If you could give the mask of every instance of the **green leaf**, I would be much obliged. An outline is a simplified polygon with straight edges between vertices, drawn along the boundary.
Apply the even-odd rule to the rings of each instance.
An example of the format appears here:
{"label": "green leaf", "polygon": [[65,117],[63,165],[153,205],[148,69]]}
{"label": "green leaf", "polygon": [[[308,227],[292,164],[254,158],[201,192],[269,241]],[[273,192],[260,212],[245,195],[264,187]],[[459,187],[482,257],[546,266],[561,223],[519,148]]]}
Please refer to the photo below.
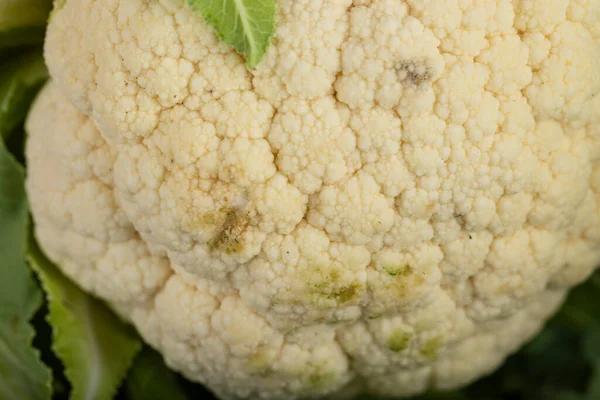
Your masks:
{"label": "green leaf", "polygon": [[592,374],[588,388],[587,399],[591,400],[595,400],[600,398],[600,363],[597,363]]}
{"label": "green leaf", "polygon": [[583,333],[593,328],[600,328],[600,308],[596,306],[600,303],[600,270],[598,270],[584,283],[578,286],[571,291],[566,302],[553,321],[557,324]]}
{"label": "green leaf", "polygon": [[21,126],[25,118],[31,102],[48,76],[41,50],[42,49],[36,49],[14,57],[6,63],[0,65],[0,135],[6,139],[15,129]]}
{"label": "green leaf", "polygon": [[199,12],[203,16],[207,23],[214,27],[220,39],[234,48],[246,57],[246,64],[253,69],[263,58],[275,32],[276,16],[276,7],[275,0],[187,0],[192,9]]}
{"label": "green leaf", "polygon": [[595,329],[590,329],[584,334],[583,341],[583,355],[592,365],[592,371],[588,385],[586,398],[591,400],[600,398],[600,328],[595,326]]}
{"label": "green leaf", "polygon": [[24,184],[24,170],[7,150],[0,139],[0,400],[23,399],[49,399],[51,391],[51,372],[39,359],[39,352],[33,348],[32,343],[35,333],[29,322],[42,302],[41,292],[24,260],[28,226],[28,208]]}
{"label": "green leaf", "polygon": [[161,400],[165,399],[174,400],[186,400],[187,396],[177,380],[177,376],[166,366],[160,354],[146,346],[136,358],[127,378],[126,383],[126,388],[128,396],[128,400]]}
{"label": "green leaf", "polygon": [[600,364],[600,327],[594,327],[593,329],[589,329],[583,336],[583,349],[585,358],[591,362],[595,364]]}
{"label": "green leaf", "polygon": [[132,329],[125,324],[100,301],[90,296],[65,277],[44,255],[32,237],[28,249],[28,259],[40,278],[47,297],[49,310],[48,320],[53,330],[53,349],[65,365],[65,373],[72,386],[71,400],[112,400],[141,346],[140,339]]}
{"label": "green leaf", "polygon": [[15,47],[24,45],[41,44],[43,41],[46,23],[49,13],[52,7],[52,1],[48,0],[5,0],[0,3],[0,49],[8,47]]}

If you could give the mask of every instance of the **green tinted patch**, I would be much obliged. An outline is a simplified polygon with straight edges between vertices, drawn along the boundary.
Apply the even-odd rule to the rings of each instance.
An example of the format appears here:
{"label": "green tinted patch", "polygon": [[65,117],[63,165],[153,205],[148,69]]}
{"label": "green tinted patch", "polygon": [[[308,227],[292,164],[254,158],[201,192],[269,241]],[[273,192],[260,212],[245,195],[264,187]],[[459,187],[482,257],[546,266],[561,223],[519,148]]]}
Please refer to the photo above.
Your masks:
{"label": "green tinted patch", "polygon": [[389,283],[388,290],[396,297],[402,298],[407,296],[412,288],[421,286],[426,281],[421,273],[417,273],[412,267],[407,264],[400,269],[392,270],[393,274],[389,272],[388,273],[392,278],[391,282]]}
{"label": "green tinted patch", "polygon": [[336,376],[334,372],[329,370],[325,370],[324,368],[318,368],[316,371],[309,375],[308,380],[308,386],[311,388],[316,388],[326,386],[330,384],[334,381]]}
{"label": "green tinted patch", "polygon": [[[309,279],[307,284],[312,295],[317,297],[316,302],[319,299],[333,300],[340,304],[344,304],[357,301],[361,298],[361,293],[364,289],[364,285],[354,281],[342,283],[340,268],[324,267],[318,266],[315,268],[311,268],[315,273]],[[311,283],[318,279],[321,279],[318,283]],[[321,278],[324,274],[326,278]]]}
{"label": "green tinted patch", "polygon": [[321,296],[329,300],[334,300],[340,304],[344,304],[352,301],[356,299],[359,295],[363,287],[362,285],[355,283],[338,287],[332,287],[326,283],[315,286],[314,294]]}
{"label": "green tinted patch", "polygon": [[412,267],[408,264],[404,264],[406,265],[398,266],[384,266],[383,268],[388,275],[392,276],[406,276],[410,275],[413,271]]}
{"label": "green tinted patch", "polygon": [[443,345],[443,339],[439,336],[432,338],[426,340],[420,350],[420,354],[425,358],[429,360],[433,360],[437,358],[440,350]]}
{"label": "green tinted patch", "polygon": [[411,333],[400,329],[398,329],[393,331],[388,340],[386,344],[388,349],[395,352],[401,352],[407,348],[411,338]]}
{"label": "green tinted patch", "polygon": [[253,373],[259,376],[265,377],[268,376],[271,371],[270,364],[271,366],[271,359],[268,355],[267,351],[263,349],[259,349],[250,357],[246,363],[246,365],[251,371]]}
{"label": "green tinted patch", "polygon": [[[283,291],[272,298],[273,305],[282,306],[296,306],[309,307],[312,311],[330,309],[338,305],[359,304],[366,286],[361,282],[357,281],[353,275],[349,273],[344,274],[344,267],[339,263],[330,264],[321,262],[299,266],[292,279],[292,288],[288,291]],[[350,320],[343,317],[332,317],[328,312],[320,316],[313,314],[314,321],[345,322]]]}

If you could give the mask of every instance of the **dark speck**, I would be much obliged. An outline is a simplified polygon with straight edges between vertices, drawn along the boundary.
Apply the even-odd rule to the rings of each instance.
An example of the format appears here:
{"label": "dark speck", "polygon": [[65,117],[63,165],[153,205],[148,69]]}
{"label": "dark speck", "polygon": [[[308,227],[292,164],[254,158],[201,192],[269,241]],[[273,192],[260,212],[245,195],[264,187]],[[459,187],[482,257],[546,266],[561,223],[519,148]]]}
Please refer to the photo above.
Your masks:
{"label": "dark speck", "polygon": [[433,72],[431,67],[426,59],[418,59],[414,60],[403,60],[398,62],[396,68],[400,81],[405,84],[410,84],[416,86],[420,86],[429,81],[433,78]]}

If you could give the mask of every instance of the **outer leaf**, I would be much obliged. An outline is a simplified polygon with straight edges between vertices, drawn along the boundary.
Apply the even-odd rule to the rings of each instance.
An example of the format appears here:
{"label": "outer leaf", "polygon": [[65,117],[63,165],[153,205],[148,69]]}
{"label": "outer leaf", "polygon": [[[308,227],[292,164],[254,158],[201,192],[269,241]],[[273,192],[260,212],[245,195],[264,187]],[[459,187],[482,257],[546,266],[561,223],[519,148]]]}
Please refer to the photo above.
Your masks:
{"label": "outer leaf", "polygon": [[590,379],[590,383],[589,383],[587,395],[587,399],[594,400],[600,398],[600,362],[595,365],[594,370]]}
{"label": "outer leaf", "polygon": [[53,329],[53,349],[65,365],[65,373],[72,385],[71,400],[111,400],[141,347],[139,337],[101,302],[91,297],[64,276],[43,254],[32,237],[29,244],[28,258],[35,271],[38,273],[47,297],[49,310],[48,320]]}
{"label": "outer leaf", "polygon": [[21,46],[22,45],[41,44],[43,40],[47,18],[52,6],[52,1],[48,0],[3,0],[0,4],[0,48]]}
{"label": "outer leaf", "polygon": [[253,69],[263,58],[275,32],[276,8],[275,0],[188,0],[189,5],[203,16],[207,22],[215,28],[220,39],[226,43],[233,46],[237,51],[245,55],[247,65]]}
{"label": "outer leaf", "polygon": [[0,66],[0,135],[5,138],[15,129],[21,125],[24,120],[30,104],[37,92],[48,76],[41,50],[36,50],[14,57],[8,62]]}
{"label": "outer leaf", "polygon": [[177,376],[165,365],[162,358],[159,354],[148,347],[145,347],[136,358],[127,378],[126,385],[128,396],[128,400],[186,400],[187,396],[177,380]]}
{"label": "outer leaf", "polygon": [[568,299],[554,320],[556,324],[572,330],[576,330],[583,333],[591,329],[600,328],[600,308],[596,305],[600,304],[600,270],[597,270],[586,282],[573,289],[569,295]]}
{"label": "outer leaf", "polygon": [[29,322],[42,302],[41,294],[24,260],[27,234],[28,210],[24,185],[24,171],[8,151],[0,139],[0,400],[29,399],[33,400],[50,398],[51,388],[51,373],[40,360],[38,352],[31,345],[34,335],[34,331]]}
{"label": "outer leaf", "polygon": [[600,398],[600,327],[591,328],[584,334],[583,341],[583,349],[584,353],[583,356],[592,364],[592,371],[588,385],[586,398],[591,400]]}
{"label": "outer leaf", "polygon": [[584,357],[592,363],[600,365],[600,326],[595,326],[588,329],[583,336],[583,347]]}

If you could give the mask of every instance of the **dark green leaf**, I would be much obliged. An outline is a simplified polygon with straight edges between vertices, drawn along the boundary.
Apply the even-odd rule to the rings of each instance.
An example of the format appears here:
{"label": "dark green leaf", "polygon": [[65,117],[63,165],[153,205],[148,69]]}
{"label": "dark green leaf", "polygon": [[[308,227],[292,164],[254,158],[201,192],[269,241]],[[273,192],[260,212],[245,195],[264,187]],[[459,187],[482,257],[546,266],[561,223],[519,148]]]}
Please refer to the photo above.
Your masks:
{"label": "dark green leaf", "polygon": [[13,47],[36,44],[41,44],[43,40],[47,18],[52,6],[52,1],[48,0],[14,0],[0,2],[0,49],[8,47]]}
{"label": "dark green leaf", "polygon": [[28,225],[28,209],[24,185],[24,171],[0,140],[0,320],[0,399],[6,400],[19,399],[45,399],[50,396],[51,382],[51,373],[40,360],[38,352],[32,346],[34,332],[29,322],[42,303],[42,296],[24,260]]}
{"label": "dark green leaf", "polygon": [[13,58],[8,62],[0,65],[0,135],[6,139],[13,131],[21,126],[25,118],[31,102],[48,76],[41,50],[35,49]]}
{"label": "dark green leaf", "polygon": [[28,250],[28,259],[40,278],[47,297],[49,309],[48,320],[53,330],[53,349],[65,365],[65,373],[72,385],[71,400],[108,400],[112,399],[141,347],[140,339],[130,327],[126,325],[101,302],[87,294],[64,276],[43,254],[32,238]]}
{"label": "dark green leaf", "polygon": [[600,362],[595,364],[594,370],[591,376],[590,381],[588,388],[586,400],[595,400],[600,399]]}
{"label": "dark green leaf", "polygon": [[145,347],[136,358],[127,378],[126,385],[129,400],[161,400],[165,399],[174,400],[186,400],[187,396],[179,384],[177,377],[165,364],[160,354],[147,347]]}
{"label": "dark green leaf", "polygon": [[585,358],[592,363],[596,364],[600,364],[600,327],[595,327],[589,329],[583,336],[583,350]]}

